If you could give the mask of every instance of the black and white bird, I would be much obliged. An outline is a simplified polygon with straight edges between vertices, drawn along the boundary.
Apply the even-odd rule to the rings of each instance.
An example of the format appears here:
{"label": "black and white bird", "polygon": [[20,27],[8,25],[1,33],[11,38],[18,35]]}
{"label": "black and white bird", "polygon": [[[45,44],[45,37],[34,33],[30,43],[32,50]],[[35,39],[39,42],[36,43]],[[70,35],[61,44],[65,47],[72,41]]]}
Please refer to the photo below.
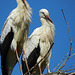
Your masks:
{"label": "black and white bird", "polygon": [[20,57],[23,47],[24,44],[25,46],[28,37],[29,25],[29,21],[31,21],[30,17],[31,19],[31,9],[28,3],[26,2],[28,1],[22,0],[16,0],[17,2],[17,7],[11,12],[6,21],[4,24],[1,34],[1,42],[2,44],[6,36],[9,32],[12,26],[12,28],[14,33],[14,37],[11,44],[10,49],[9,48],[6,58],[7,56],[5,64],[6,65],[7,75],[11,75],[12,72],[14,67],[17,62],[17,58],[16,53],[16,51],[19,57]]}
{"label": "black and white bird", "polygon": [[[42,26],[38,28],[36,28],[28,39],[25,51],[25,54],[23,54],[22,59],[22,66],[23,74],[24,74],[28,71],[26,67],[26,65],[24,61],[25,58],[27,58],[27,60],[29,68],[30,69],[43,58],[50,48],[51,45],[54,41],[55,27],[51,19],[50,19],[48,10],[44,9],[41,9],[39,12],[40,19]],[[52,52],[52,47],[49,53],[46,57],[46,59],[39,63],[39,65],[32,70],[31,73],[36,75],[37,74],[42,74],[42,73],[47,66],[48,72],[50,72],[49,65]]]}
{"label": "black and white bird", "polygon": [[6,65],[5,65],[7,57],[7,54],[9,50],[11,44],[14,37],[14,33],[12,29],[12,26],[10,31],[6,36],[3,42],[3,43],[0,44],[1,57],[1,62],[2,74],[4,75],[8,75],[7,72]]}

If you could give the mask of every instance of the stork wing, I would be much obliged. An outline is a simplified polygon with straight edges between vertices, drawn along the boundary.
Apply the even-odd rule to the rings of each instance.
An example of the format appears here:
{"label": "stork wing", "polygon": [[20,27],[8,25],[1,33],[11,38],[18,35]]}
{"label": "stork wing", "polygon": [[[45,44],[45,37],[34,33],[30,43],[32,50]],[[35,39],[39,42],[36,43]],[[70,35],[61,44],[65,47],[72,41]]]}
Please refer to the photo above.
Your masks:
{"label": "stork wing", "polygon": [[14,36],[14,33],[12,28],[11,26],[11,31],[7,34],[2,44],[1,45],[1,49],[4,49],[1,51],[5,50],[6,52],[5,48],[6,49],[10,48],[10,46]]}
{"label": "stork wing", "polygon": [[[13,30],[11,26],[11,31],[7,34],[3,42],[4,43],[0,43],[0,52],[3,52],[5,49],[6,53],[11,44],[12,40],[14,36]],[[1,36],[0,38],[1,40]],[[7,49],[7,50],[6,51],[6,49]],[[5,52],[4,51],[4,53],[5,53]]]}
{"label": "stork wing", "polygon": [[28,37],[27,45],[25,51],[25,56],[23,53],[22,60],[22,66],[23,74],[24,74],[28,71],[26,67],[26,62],[25,64],[24,58],[27,58],[27,60],[29,68],[30,69],[35,65],[40,54],[40,42],[39,44],[40,41],[39,36],[35,36],[37,35],[33,36],[29,38]]}
{"label": "stork wing", "polygon": [[1,40],[0,38],[1,42],[1,44],[4,40],[4,39],[8,33],[9,32],[10,32],[12,26],[13,29],[13,23],[12,25],[13,17],[13,13],[11,13],[8,17],[5,23],[4,24],[1,34]]}
{"label": "stork wing", "polygon": [[27,59],[28,57],[33,50],[38,47],[39,41],[39,36],[35,36],[37,35],[33,36],[29,38],[28,39],[25,51],[25,55]]}

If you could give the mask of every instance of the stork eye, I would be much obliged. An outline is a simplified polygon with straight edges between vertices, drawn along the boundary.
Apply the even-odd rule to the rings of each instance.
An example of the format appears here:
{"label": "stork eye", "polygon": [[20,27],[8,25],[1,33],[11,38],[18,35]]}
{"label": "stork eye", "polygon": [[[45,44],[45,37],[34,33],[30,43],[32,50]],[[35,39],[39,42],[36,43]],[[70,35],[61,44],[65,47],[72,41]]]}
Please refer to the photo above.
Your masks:
{"label": "stork eye", "polygon": [[44,15],[45,16],[44,12],[40,12]]}

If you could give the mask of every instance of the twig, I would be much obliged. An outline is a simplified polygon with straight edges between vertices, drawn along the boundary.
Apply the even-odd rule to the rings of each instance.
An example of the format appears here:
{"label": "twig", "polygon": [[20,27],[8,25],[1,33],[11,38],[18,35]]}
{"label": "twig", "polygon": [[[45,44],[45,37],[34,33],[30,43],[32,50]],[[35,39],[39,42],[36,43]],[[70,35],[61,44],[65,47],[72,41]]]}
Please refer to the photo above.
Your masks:
{"label": "twig", "polygon": [[27,74],[37,66],[41,61],[45,59],[48,54],[53,46],[54,42],[53,42],[51,46],[50,47],[50,48],[44,57],[37,63],[27,72],[23,75],[26,75]]}
{"label": "twig", "polygon": [[68,32],[70,41],[70,45],[69,56],[71,55],[71,54],[72,42],[69,29],[69,25],[66,19],[62,8],[61,10],[63,14],[64,18],[64,19],[67,25]]}
{"label": "twig", "polygon": [[70,58],[75,55],[75,53],[71,55]]}
{"label": "twig", "polygon": [[72,65],[67,68],[68,69],[69,69],[75,66],[75,64]]}
{"label": "twig", "polygon": [[66,23],[67,25],[68,31],[70,42],[71,43],[72,43],[70,33],[69,29],[69,25],[66,19],[62,8],[61,10],[62,12]]}
{"label": "twig", "polygon": [[63,73],[68,71],[72,71],[75,70],[75,68],[71,69],[63,70],[59,70],[63,72]]}
{"label": "twig", "polygon": [[71,54],[72,43],[70,34],[68,22],[67,21],[64,14],[63,9],[61,9],[62,12],[66,23],[67,25],[68,31],[70,42],[70,47],[69,54],[67,58],[61,65],[57,71],[58,73],[59,71],[59,70],[63,68],[68,60],[70,58]]}
{"label": "twig", "polygon": [[[57,68],[65,59],[69,53],[69,51],[60,62],[53,70],[52,72],[54,72]],[[71,55],[70,58],[75,55],[75,53]]]}
{"label": "twig", "polygon": [[52,72],[54,72],[59,65],[64,61],[66,57],[69,53],[69,51],[60,62],[53,70]]}
{"label": "twig", "polygon": [[75,72],[73,72],[68,75],[75,75]]}
{"label": "twig", "polygon": [[63,68],[68,60],[69,59],[73,56],[75,55],[75,53],[70,56],[68,56],[68,57],[60,67],[57,71],[58,74],[59,70]]}

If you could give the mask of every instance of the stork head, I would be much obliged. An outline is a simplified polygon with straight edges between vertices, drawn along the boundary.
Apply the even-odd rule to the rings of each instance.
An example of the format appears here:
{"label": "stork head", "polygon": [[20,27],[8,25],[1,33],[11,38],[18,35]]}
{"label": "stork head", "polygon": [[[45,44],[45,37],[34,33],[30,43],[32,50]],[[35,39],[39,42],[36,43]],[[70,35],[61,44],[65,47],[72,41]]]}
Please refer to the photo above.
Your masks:
{"label": "stork head", "polygon": [[41,9],[39,12],[40,20],[41,18],[46,20],[47,21],[51,21],[49,22],[53,23],[50,17],[49,18],[49,13],[47,9]]}
{"label": "stork head", "polygon": [[25,1],[27,0],[17,0],[17,4],[20,6],[24,6],[23,5],[27,8],[27,4],[29,4]]}

